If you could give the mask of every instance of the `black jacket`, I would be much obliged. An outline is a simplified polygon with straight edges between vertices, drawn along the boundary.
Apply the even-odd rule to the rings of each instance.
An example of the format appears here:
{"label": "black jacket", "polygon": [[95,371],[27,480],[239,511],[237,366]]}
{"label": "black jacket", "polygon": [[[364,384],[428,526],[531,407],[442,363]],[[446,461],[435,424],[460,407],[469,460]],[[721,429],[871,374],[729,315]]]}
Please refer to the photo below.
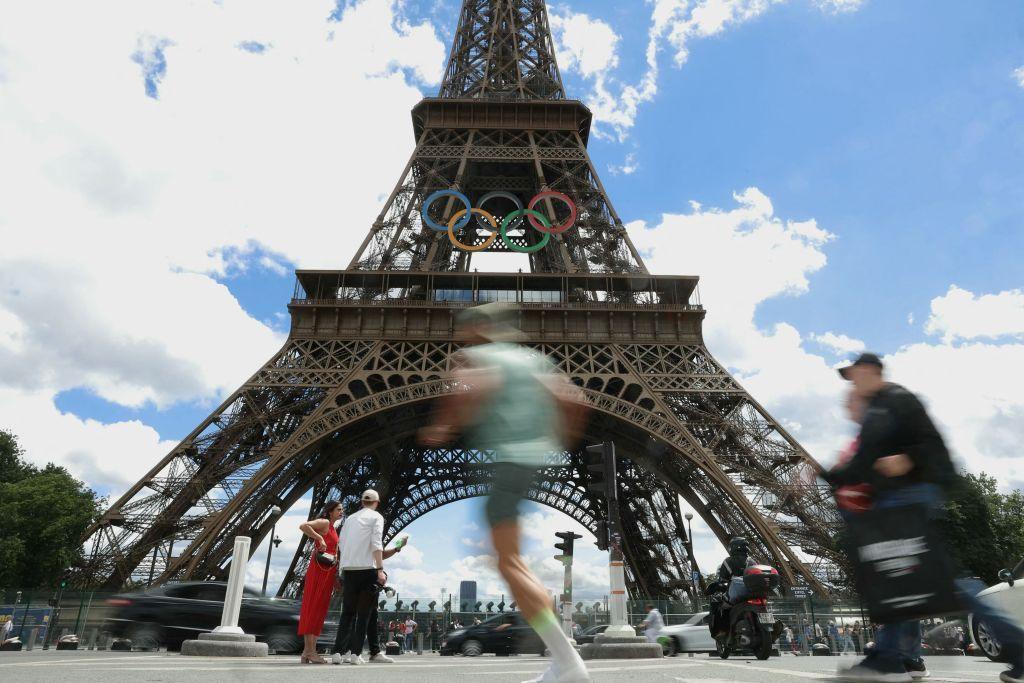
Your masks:
{"label": "black jacket", "polygon": [[[867,408],[861,430],[858,450],[848,462],[823,474],[823,478],[835,488],[845,485],[869,484],[877,491],[893,490],[918,483],[931,483],[947,488],[953,483],[955,472],[949,453],[940,434],[915,395],[900,385],[886,384],[871,400]],[[873,467],[878,459],[897,454],[906,454],[914,462],[914,468],[903,477],[887,477],[876,472]]]}

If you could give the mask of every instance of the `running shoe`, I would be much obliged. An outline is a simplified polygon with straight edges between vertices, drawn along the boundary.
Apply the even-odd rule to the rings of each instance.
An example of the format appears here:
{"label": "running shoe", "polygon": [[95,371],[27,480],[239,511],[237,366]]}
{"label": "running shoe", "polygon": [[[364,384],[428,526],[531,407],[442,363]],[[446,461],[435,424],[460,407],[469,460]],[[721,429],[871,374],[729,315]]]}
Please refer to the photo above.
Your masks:
{"label": "running shoe", "polygon": [[333,653],[331,660],[332,664],[337,665],[341,664],[346,663],[349,657],[349,653],[341,654],[343,653]]}
{"label": "running shoe", "polygon": [[370,657],[369,662],[372,663],[393,663],[396,661],[394,659],[380,652]]}
{"label": "running shoe", "polygon": [[915,660],[904,660],[903,664],[906,670],[913,679],[922,679],[930,677],[930,673],[927,669],[924,661],[921,657]]}
{"label": "running shoe", "polygon": [[1017,668],[1019,669],[1003,671],[1000,675],[1000,679],[1001,683],[1024,683],[1024,668]]}
{"label": "running shoe", "polygon": [[914,680],[902,664],[885,660],[875,657],[866,658],[860,663],[848,668],[840,668],[837,673],[842,680],[869,681],[880,683],[909,683]]}

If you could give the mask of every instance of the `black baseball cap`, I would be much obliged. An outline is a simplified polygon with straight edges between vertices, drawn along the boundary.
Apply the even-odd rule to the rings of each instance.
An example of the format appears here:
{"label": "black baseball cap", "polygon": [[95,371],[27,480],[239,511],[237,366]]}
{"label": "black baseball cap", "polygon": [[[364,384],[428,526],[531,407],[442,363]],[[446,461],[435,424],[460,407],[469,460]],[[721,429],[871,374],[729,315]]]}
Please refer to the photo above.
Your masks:
{"label": "black baseball cap", "polygon": [[873,353],[866,352],[861,354],[853,361],[851,365],[841,368],[838,371],[842,378],[848,380],[848,371],[853,367],[861,365],[870,365],[878,367],[880,371],[884,366],[879,356]]}

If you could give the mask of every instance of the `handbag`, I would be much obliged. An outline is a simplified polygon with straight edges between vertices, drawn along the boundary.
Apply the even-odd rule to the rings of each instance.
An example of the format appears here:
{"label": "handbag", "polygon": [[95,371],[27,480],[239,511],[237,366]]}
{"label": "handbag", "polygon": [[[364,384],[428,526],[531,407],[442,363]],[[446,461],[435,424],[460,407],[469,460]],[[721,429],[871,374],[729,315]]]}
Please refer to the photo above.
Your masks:
{"label": "handbag", "polygon": [[898,507],[876,508],[848,517],[850,557],[854,565],[857,587],[864,599],[872,620],[877,623],[908,621],[960,613],[964,611],[955,586],[955,569],[943,538],[926,504],[912,504]]}

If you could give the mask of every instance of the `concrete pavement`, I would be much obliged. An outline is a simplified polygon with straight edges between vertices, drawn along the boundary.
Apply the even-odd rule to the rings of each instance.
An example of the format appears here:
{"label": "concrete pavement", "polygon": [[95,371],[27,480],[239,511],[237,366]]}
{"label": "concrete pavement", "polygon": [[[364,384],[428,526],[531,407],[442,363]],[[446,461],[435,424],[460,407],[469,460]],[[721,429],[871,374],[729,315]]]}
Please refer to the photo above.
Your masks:
{"label": "concrete pavement", "polygon": [[[184,657],[176,653],[66,652],[36,650],[18,653],[0,652],[0,680],[20,683],[62,681],[77,683],[119,683],[123,681],[246,681],[338,681],[427,683],[474,680],[478,683],[517,683],[532,677],[545,668],[548,660],[534,656],[502,658],[487,656],[475,658],[403,655],[393,665],[335,666],[298,665],[298,656],[275,656],[259,659],[236,659]],[[595,682],[626,681],[664,682],[679,681],[762,683],[790,683],[798,681],[832,681],[838,663],[854,660],[836,657],[776,657],[764,662],[751,658],[716,659],[702,655],[691,658],[684,655],[660,660],[595,660],[587,663]],[[927,660],[936,683],[995,683],[1004,667],[975,657],[935,657]]]}

